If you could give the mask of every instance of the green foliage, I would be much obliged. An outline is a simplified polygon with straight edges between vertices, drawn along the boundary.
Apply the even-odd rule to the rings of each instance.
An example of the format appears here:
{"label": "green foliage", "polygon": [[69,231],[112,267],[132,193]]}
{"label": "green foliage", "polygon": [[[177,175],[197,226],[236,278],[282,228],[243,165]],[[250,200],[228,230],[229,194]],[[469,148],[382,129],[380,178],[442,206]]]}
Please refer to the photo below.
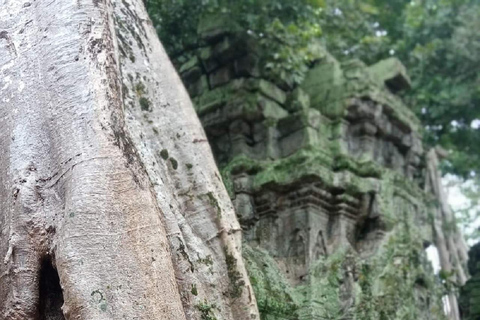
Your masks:
{"label": "green foliage", "polygon": [[259,310],[261,314],[261,319],[266,319],[266,315],[271,315],[275,316],[279,319],[295,319],[296,312],[299,306],[302,296],[296,294],[294,288],[292,288],[283,274],[279,269],[278,265],[272,257],[265,250],[258,248],[253,248],[244,242],[243,247],[243,256],[250,280],[255,293]]}
{"label": "green foliage", "polygon": [[480,165],[480,131],[471,127],[472,121],[480,117],[480,110],[478,106],[480,102],[480,57],[478,49],[480,41],[480,36],[477,31],[480,26],[480,6],[467,5],[457,6],[453,5],[435,10],[424,22],[425,28],[421,33],[427,33],[428,37],[418,39],[415,45],[406,43],[407,49],[413,47],[410,54],[404,59],[412,66],[411,74],[414,81],[413,91],[408,97],[423,122],[427,127],[427,141],[431,144],[439,144],[453,152],[445,166],[446,170],[467,178],[471,171],[478,172]]}
{"label": "green foliage", "polygon": [[151,111],[150,109],[151,105],[150,101],[146,98],[145,97],[141,97],[139,100],[140,105],[142,110],[147,111]]}
{"label": "green foliage", "polygon": [[169,154],[167,149],[162,149],[160,152],[160,157],[161,155],[162,159],[167,160],[169,158]]}
{"label": "green foliage", "polygon": [[301,25],[293,24],[286,25],[277,18],[270,24],[266,26],[264,35],[259,42],[265,49],[267,62],[264,70],[272,79],[276,79],[291,87],[302,82],[305,74],[308,70],[308,65],[313,61],[319,58],[323,57],[323,50],[318,47],[319,43],[314,41],[321,33],[320,25],[310,22],[302,22]]}
{"label": "green foliage", "polygon": [[480,27],[480,4],[469,0],[425,0],[421,1],[377,0],[352,1],[348,0],[328,0],[322,19],[321,26],[324,32],[324,44],[338,59],[356,57],[370,64],[391,55],[398,56],[406,66],[413,81],[411,91],[405,93],[405,97],[425,126],[425,141],[430,145],[440,145],[451,152],[449,159],[444,164],[444,171],[453,173],[466,178],[473,172],[478,172],[480,168],[480,132],[477,128],[480,111],[479,105],[480,101],[480,35],[477,31]]}
{"label": "green foliage", "polygon": [[204,0],[199,1],[149,0],[147,4],[149,13],[160,37],[168,53],[174,58],[187,48],[197,48],[203,44],[200,35],[199,25],[203,19],[220,19],[232,26],[242,26],[241,30],[251,37],[258,39],[263,50],[264,70],[266,76],[285,86],[293,86],[301,82],[305,73],[308,69],[308,64],[322,56],[323,52],[316,40],[322,34],[318,19],[324,2],[320,0]]}
{"label": "green foliage", "polygon": [[174,53],[199,44],[197,28],[202,17],[213,14],[224,14],[232,24],[236,23],[246,29],[264,35],[267,27],[277,19],[286,25],[293,24],[299,26],[304,25],[305,21],[315,21],[315,16],[319,13],[316,9],[323,5],[323,1],[313,0],[245,0],[241,1],[235,0],[202,0],[198,1],[186,0],[147,0],[147,7],[153,22],[156,27],[161,39],[169,53]]}
{"label": "green foliage", "polygon": [[[389,235],[388,241],[375,254],[367,259],[362,258],[350,248],[341,248],[331,255],[322,257],[312,265],[308,276],[304,283],[295,287],[290,285],[283,276],[277,265],[267,253],[244,244],[244,258],[259,305],[263,317],[269,315],[279,319],[301,319],[307,309],[317,319],[337,320],[342,319],[369,320],[373,319],[388,320],[408,320],[412,319],[445,320],[441,299],[448,289],[443,279],[434,275],[429,261],[424,258],[421,230],[417,228],[412,217],[405,212],[398,219],[396,226]],[[356,282],[352,291],[345,289],[354,278]],[[355,296],[351,301],[348,293],[354,292]],[[350,300],[353,304],[343,303]]]}
{"label": "green foliage", "polygon": [[360,59],[367,63],[373,63],[379,61],[379,52],[382,52],[387,38],[383,34],[384,30],[380,26],[377,20],[379,15],[379,9],[368,1],[330,0],[322,13],[320,22],[323,32],[323,36],[322,41],[332,55],[338,59],[355,57]]}

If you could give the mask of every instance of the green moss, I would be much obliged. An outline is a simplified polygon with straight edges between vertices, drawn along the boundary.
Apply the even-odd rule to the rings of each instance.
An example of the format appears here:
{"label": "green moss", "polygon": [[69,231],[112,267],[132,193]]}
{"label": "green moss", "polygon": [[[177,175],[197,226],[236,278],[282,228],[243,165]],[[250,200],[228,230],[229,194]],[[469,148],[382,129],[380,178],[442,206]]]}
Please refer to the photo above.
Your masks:
{"label": "green moss", "polygon": [[147,98],[143,97],[142,96],[139,100],[140,105],[142,110],[145,111],[151,111],[151,103]]}
{"label": "green moss", "polygon": [[169,154],[167,149],[163,149],[160,151],[160,155],[162,159],[167,160],[169,158]]}
{"label": "green moss", "polygon": [[138,96],[142,96],[146,92],[146,88],[144,84],[142,82],[138,82],[135,86],[135,91]]}
{"label": "green moss", "polygon": [[243,290],[244,285],[245,287],[245,282],[237,268],[237,260],[226,248],[225,253],[227,269],[227,273],[230,281],[230,288],[229,293],[232,298],[237,298],[241,297]]}
{"label": "green moss", "polygon": [[204,302],[202,302],[196,305],[196,308],[200,311],[201,317],[202,320],[217,320],[217,319],[214,313],[214,310],[217,308],[215,304],[209,304],[207,300],[204,300]]}
{"label": "green moss", "polygon": [[417,228],[416,222],[412,216],[405,212],[402,215],[402,221],[397,224],[395,229],[384,246],[371,259],[362,262],[359,274],[359,283],[360,291],[357,296],[357,302],[354,310],[358,320],[377,319],[445,319],[441,298],[444,292],[440,283],[435,277],[431,269],[430,263],[423,253],[423,243],[420,235],[421,229]]}
{"label": "green moss", "polygon": [[213,264],[213,260],[211,256],[209,255],[204,258],[200,258],[196,261],[199,263],[203,264],[207,266],[212,266]]}
{"label": "green moss", "polygon": [[191,272],[194,272],[195,269],[193,264],[190,258],[185,250],[185,246],[182,240],[178,238],[179,242],[178,252],[179,250],[179,252],[183,257],[190,265],[190,268]]}
{"label": "green moss", "polygon": [[[396,184],[399,178],[396,173],[390,172],[383,177],[382,189],[378,194],[379,210],[385,214],[384,219],[390,219],[388,238],[381,247],[366,259],[351,250],[338,250],[328,257],[323,257],[313,264],[306,279],[300,286],[292,287],[282,276],[270,254],[259,249],[253,249],[244,243],[244,258],[252,285],[254,289],[263,319],[304,319],[301,315],[307,312],[316,318],[336,319],[346,312],[358,320],[383,319],[444,319],[441,302],[443,288],[434,275],[423,251],[424,231],[419,227],[418,214],[426,214],[426,207],[421,205],[423,197],[420,192],[415,199],[402,189],[408,188],[408,184]],[[348,310],[344,310],[341,303],[346,298],[341,295],[346,270],[351,270],[359,276],[353,291],[355,302]],[[350,197],[347,192],[343,197]],[[412,211],[413,202],[416,209]]]}
{"label": "green moss", "polygon": [[193,168],[193,165],[191,163],[187,163],[186,166],[188,170],[189,168],[189,170]]}
{"label": "green moss", "polygon": [[195,296],[199,295],[198,294],[198,291],[196,285],[197,284],[192,284],[191,293]]}
{"label": "green moss", "polygon": [[221,208],[219,204],[217,199],[215,197],[212,192],[208,192],[206,195],[208,198],[210,205],[211,205],[215,208],[217,212],[217,216],[221,216]]}
{"label": "green moss", "polygon": [[[279,132],[279,145],[288,138],[277,153],[265,153],[272,156],[268,159],[256,160],[243,153],[220,164],[222,176],[230,196],[235,196],[233,180],[240,174],[250,175],[254,194],[271,190],[291,190],[305,183],[313,183],[335,195],[335,201],[363,205],[363,195],[371,195],[369,207],[378,214],[379,237],[386,237],[385,241],[361,238],[357,243],[359,248],[341,248],[326,257],[310,262],[310,268],[300,284],[291,285],[279,266],[280,257],[272,258],[273,253],[244,245],[244,258],[261,314],[261,319],[353,319],[358,320],[443,319],[441,303],[441,289],[424,259],[422,241],[432,236],[415,225],[423,218],[431,222],[433,218],[426,205],[426,196],[416,182],[371,160],[370,154],[357,157],[349,156],[346,135],[348,124],[345,117],[357,100],[380,105],[389,121],[408,132],[419,130],[419,122],[398,96],[390,94],[361,61],[349,61],[341,64],[331,57],[326,57],[310,70],[304,83],[285,101],[285,95],[272,85],[253,79],[236,79],[219,88],[207,91],[193,98],[198,114],[208,122],[212,113],[219,113],[226,128],[233,118],[267,127],[269,132]],[[230,297],[241,297],[244,282],[237,268],[237,259],[226,250],[225,255],[228,276],[230,280]],[[220,213],[220,206],[213,194],[210,192],[199,197]],[[205,301],[200,307],[203,320],[213,308]],[[194,57],[183,66],[184,70],[196,67],[199,63]],[[210,256],[196,261],[209,267],[214,263]],[[259,232],[271,232],[272,228],[259,226],[255,230]],[[210,57],[211,51],[208,46],[200,56]],[[299,145],[288,149],[288,143]],[[284,112],[283,103],[291,113]],[[360,248],[369,252],[355,252]],[[306,133],[293,136],[301,130]],[[353,273],[355,281],[347,276]],[[424,293],[433,293],[425,299]],[[272,145],[266,142],[266,150]],[[185,164],[188,170],[193,164]],[[360,229],[364,227],[359,221]]]}
{"label": "green moss", "polygon": [[335,157],[335,160],[332,167],[334,171],[348,170],[356,174],[361,177],[370,177],[381,178],[383,172],[382,167],[373,161],[359,162],[350,157],[346,155],[339,155]]}
{"label": "green moss", "polygon": [[297,311],[299,307],[299,303],[302,299],[302,295],[297,295],[293,288],[284,277],[283,272],[279,270],[278,266],[269,253],[262,249],[258,248],[253,248],[244,242],[243,247],[243,255],[248,274],[255,293],[259,310],[261,314],[261,319],[298,319],[297,315]]}
{"label": "green moss", "polygon": [[178,167],[178,161],[177,163],[176,159],[172,158],[170,158],[170,161],[172,165],[172,167],[175,171]]}
{"label": "green moss", "polygon": [[193,56],[192,58],[180,67],[179,72],[181,74],[195,67],[199,64],[199,60],[198,60],[197,56]]}

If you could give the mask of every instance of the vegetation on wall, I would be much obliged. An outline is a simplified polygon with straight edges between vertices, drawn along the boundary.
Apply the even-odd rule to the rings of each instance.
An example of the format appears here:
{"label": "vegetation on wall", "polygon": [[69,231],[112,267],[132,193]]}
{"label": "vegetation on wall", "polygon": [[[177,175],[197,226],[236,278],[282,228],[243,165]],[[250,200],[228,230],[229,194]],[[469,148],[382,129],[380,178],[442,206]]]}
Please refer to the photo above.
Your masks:
{"label": "vegetation on wall", "polygon": [[368,63],[372,63],[390,55],[395,55],[405,64],[413,81],[412,88],[405,97],[425,126],[425,141],[431,145],[439,144],[451,152],[443,170],[466,178],[477,173],[480,168],[480,131],[478,130],[480,114],[480,60],[479,50],[480,36],[477,31],[480,26],[480,5],[472,1],[461,0],[387,1],[382,0],[366,1],[354,1],[342,0],[332,2],[323,15],[324,40],[327,47],[337,58],[355,56]]}
{"label": "vegetation on wall", "polygon": [[413,1],[385,0],[357,1],[341,0],[329,2],[322,16],[323,40],[327,48],[339,59],[357,57],[368,63],[372,63],[388,56],[397,56],[406,66],[412,81],[412,89],[404,93],[404,99],[422,121],[424,128],[424,143],[428,146],[440,145],[449,152],[448,157],[442,163],[444,173],[451,173],[470,182],[460,185],[463,194],[467,199],[468,205],[455,213],[469,239],[479,240],[479,230],[471,227],[479,217],[478,208],[480,196],[479,188],[480,162],[480,70],[480,35],[477,31],[480,26],[480,5],[477,1],[463,0],[427,0]]}
{"label": "vegetation on wall", "polygon": [[480,116],[480,56],[478,52],[480,48],[480,6],[471,0],[429,0],[417,1],[365,0],[361,1],[343,0],[270,0],[266,1],[254,0],[210,0],[194,1],[148,0],[149,10],[157,30],[169,53],[173,55],[183,49],[199,45],[198,30],[199,18],[207,14],[220,13],[233,25],[242,26],[250,35],[261,38],[271,55],[268,67],[292,84],[300,82],[306,66],[314,60],[318,51],[310,46],[319,38],[329,51],[338,59],[355,57],[370,64],[392,55],[398,56],[406,65],[413,80],[413,89],[405,96],[425,125],[426,141],[432,144],[439,144],[452,152],[444,170],[466,177],[475,173],[480,169],[480,134],[478,129]]}
{"label": "vegetation on wall", "polygon": [[251,0],[247,1],[223,0],[181,1],[165,0],[148,0],[148,6],[152,20],[169,54],[174,57],[184,49],[197,47],[202,44],[198,34],[207,26],[199,24],[209,20],[212,24],[220,21],[234,31],[242,30],[248,36],[258,39],[265,59],[264,69],[265,73],[291,87],[301,82],[309,64],[316,59],[320,57],[323,51],[319,49],[318,42],[321,32],[319,21],[324,3],[318,0],[303,0],[299,1],[289,0]]}
{"label": "vegetation on wall", "polygon": [[[202,46],[200,19],[211,14],[212,20],[222,19],[234,29],[244,31],[249,36],[260,40],[264,62],[262,71],[281,86],[293,87],[302,81],[309,66],[326,53],[318,47],[320,43],[339,60],[357,58],[369,64],[390,56],[397,56],[406,66],[412,79],[412,89],[404,93],[404,98],[424,124],[424,139],[427,145],[439,145],[449,151],[449,156],[443,163],[443,171],[477,181],[480,174],[480,52],[480,4],[470,0],[421,0],[417,1],[385,0],[241,0],[203,0],[199,1],[147,0],[149,12],[167,51],[174,57],[186,48]],[[468,192],[471,199],[478,198],[475,192]]]}

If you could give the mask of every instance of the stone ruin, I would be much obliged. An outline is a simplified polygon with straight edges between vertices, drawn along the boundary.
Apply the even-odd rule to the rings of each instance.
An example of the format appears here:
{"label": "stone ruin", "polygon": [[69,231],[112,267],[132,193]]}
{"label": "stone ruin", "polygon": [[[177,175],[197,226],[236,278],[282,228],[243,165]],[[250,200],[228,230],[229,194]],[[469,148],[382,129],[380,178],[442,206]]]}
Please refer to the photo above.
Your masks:
{"label": "stone ruin", "polygon": [[467,320],[475,320],[480,319],[480,250],[480,242],[470,249],[469,254],[468,268],[470,273],[471,277],[461,289],[460,294],[459,302],[462,319]]}
{"label": "stone ruin", "polygon": [[[442,319],[444,315],[441,299],[446,293],[444,284],[434,275],[424,249],[439,239],[438,231],[432,226],[441,213],[426,164],[426,152],[422,145],[420,123],[410,108],[403,103],[397,92],[410,88],[410,80],[403,65],[393,57],[368,66],[357,60],[339,62],[326,51],[312,66],[301,84],[292,88],[265,75],[262,66],[265,62],[256,40],[243,32],[231,32],[211,20],[200,25],[199,32],[203,46],[187,50],[173,60],[191,96],[207,135],[244,232],[244,256],[263,319],[307,320],[312,319]],[[444,258],[463,270],[467,259],[454,253],[454,248],[448,246]],[[446,237],[461,246],[461,236],[454,227]],[[449,311],[449,319],[458,319],[454,311]],[[456,282],[454,272],[446,281]]]}

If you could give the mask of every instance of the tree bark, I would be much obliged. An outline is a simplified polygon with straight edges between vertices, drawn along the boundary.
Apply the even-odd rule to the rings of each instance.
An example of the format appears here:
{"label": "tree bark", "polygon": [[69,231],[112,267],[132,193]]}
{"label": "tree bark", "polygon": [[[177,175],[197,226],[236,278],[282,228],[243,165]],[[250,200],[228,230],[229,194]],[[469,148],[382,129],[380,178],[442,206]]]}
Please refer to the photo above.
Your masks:
{"label": "tree bark", "polygon": [[[439,202],[436,209],[433,226],[435,245],[438,251],[441,269],[447,274],[452,273],[452,279],[455,284],[459,286],[463,286],[467,280],[466,267],[468,258],[467,249],[462,232],[457,228],[455,218],[448,203],[448,198],[441,181],[441,174],[439,170],[439,156],[437,151],[434,147],[426,154],[427,166],[426,182],[425,186],[427,191],[432,193]],[[447,296],[450,308],[447,313],[449,319],[456,320],[460,320],[460,315],[456,293],[451,292]]]}
{"label": "tree bark", "polygon": [[[209,145],[186,92],[163,49],[140,0],[105,1],[63,0],[22,2],[13,0],[0,0],[0,229],[0,319],[209,319],[258,319],[256,303],[241,257],[241,231],[231,204],[216,168]],[[58,272],[60,292],[50,282],[54,280]]]}

